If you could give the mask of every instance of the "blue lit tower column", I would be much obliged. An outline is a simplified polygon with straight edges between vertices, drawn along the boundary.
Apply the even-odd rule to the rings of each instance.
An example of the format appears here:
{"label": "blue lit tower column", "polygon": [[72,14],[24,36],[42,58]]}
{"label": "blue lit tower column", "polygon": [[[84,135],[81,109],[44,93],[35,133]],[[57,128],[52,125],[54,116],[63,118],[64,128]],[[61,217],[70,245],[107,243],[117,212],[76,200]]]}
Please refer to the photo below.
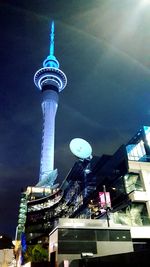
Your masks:
{"label": "blue lit tower column", "polygon": [[54,170],[54,150],[55,128],[55,117],[57,110],[59,97],[59,93],[64,89],[67,83],[67,79],[65,74],[59,69],[59,63],[54,54],[54,23],[53,21],[51,26],[50,43],[50,53],[43,63],[43,67],[36,72],[34,76],[34,83],[42,93],[42,98],[43,124],[43,132],[41,152],[40,173],[38,186],[53,186],[55,180],[57,176],[57,170]]}

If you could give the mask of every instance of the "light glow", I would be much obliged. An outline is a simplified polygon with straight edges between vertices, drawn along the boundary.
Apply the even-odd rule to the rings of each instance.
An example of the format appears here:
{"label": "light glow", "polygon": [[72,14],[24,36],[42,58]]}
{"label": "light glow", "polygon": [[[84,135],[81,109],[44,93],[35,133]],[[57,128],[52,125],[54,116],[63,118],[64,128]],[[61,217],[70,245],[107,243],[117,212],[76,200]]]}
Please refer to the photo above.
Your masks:
{"label": "light glow", "polygon": [[142,4],[147,5],[145,4],[150,4],[150,0],[142,0]]}

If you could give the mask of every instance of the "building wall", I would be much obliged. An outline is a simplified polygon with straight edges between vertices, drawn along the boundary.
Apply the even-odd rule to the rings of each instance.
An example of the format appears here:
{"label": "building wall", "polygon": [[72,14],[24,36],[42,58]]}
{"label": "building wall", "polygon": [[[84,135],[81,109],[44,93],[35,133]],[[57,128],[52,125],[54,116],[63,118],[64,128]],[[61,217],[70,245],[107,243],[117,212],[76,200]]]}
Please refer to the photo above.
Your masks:
{"label": "building wall", "polygon": [[[122,253],[129,252],[133,251],[133,246],[131,238],[130,230],[129,228],[109,227],[105,226],[101,228],[102,222],[100,221],[91,220],[85,219],[61,219],[60,223],[56,229],[50,233],[49,245],[50,251],[49,249],[49,254],[56,252],[56,260],[58,264],[61,264],[64,260],[68,260],[70,262],[76,259],[81,259],[83,253],[86,254],[91,254],[95,257],[100,256],[110,255]],[[68,228],[68,224],[70,225]]]}
{"label": "building wall", "polygon": [[131,172],[139,173],[140,176],[143,184],[144,191],[142,192],[136,192],[136,191],[131,194],[130,197],[132,201],[140,203],[141,202],[147,203],[146,204],[147,210],[149,218],[150,218],[150,162],[143,162],[129,161],[129,172],[133,171]]}
{"label": "building wall", "polygon": [[3,249],[1,250],[0,251],[0,267],[5,267],[9,266],[10,267],[15,265],[13,265],[14,261],[14,256],[13,249]]}

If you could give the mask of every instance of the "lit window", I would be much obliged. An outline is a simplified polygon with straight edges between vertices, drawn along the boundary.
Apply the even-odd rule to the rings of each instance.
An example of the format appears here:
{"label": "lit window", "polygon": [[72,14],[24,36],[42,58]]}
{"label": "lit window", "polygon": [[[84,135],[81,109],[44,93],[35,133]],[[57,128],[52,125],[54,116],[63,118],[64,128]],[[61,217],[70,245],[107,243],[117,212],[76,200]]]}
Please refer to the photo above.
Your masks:
{"label": "lit window", "polygon": [[144,148],[144,143],[142,140],[137,144],[131,144],[126,146],[127,153],[128,155],[128,159],[131,160],[138,161],[146,155],[145,146]]}

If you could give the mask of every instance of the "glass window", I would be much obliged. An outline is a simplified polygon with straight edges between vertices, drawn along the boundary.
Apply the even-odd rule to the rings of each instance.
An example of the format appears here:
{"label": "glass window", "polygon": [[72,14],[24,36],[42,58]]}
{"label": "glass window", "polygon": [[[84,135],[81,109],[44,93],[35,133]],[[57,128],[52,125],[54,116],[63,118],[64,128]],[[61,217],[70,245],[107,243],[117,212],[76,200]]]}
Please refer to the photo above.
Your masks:
{"label": "glass window", "polygon": [[144,191],[142,184],[142,182],[139,174],[135,173],[128,173],[130,174],[126,174],[124,177],[126,192],[129,193],[135,190],[136,191]]}
{"label": "glass window", "polygon": [[138,161],[144,157],[145,155],[146,157],[146,153],[143,140],[142,140],[137,144],[131,144],[126,146],[127,153],[128,155],[128,159],[131,160]]}
{"label": "glass window", "polygon": [[89,240],[94,241],[95,239],[95,231],[87,229],[67,229],[63,228],[65,229],[59,229],[58,236],[59,234],[59,240],[66,240],[70,241],[75,240],[85,241]]}
{"label": "glass window", "polygon": [[132,203],[130,206],[126,207],[123,209],[114,213],[113,217],[114,223],[124,225],[134,226],[138,226],[149,225],[150,221],[150,219],[148,216],[147,208],[145,203]]}
{"label": "glass window", "polygon": [[144,129],[146,137],[147,142],[150,147],[150,127],[146,126],[144,126]]}
{"label": "glass window", "polygon": [[144,203],[132,203],[130,207],[129,205],[129,215],[131,219],[131,225],[135,226],[142,225],[146,225],[149,220],[147,211],[146,204]]}

